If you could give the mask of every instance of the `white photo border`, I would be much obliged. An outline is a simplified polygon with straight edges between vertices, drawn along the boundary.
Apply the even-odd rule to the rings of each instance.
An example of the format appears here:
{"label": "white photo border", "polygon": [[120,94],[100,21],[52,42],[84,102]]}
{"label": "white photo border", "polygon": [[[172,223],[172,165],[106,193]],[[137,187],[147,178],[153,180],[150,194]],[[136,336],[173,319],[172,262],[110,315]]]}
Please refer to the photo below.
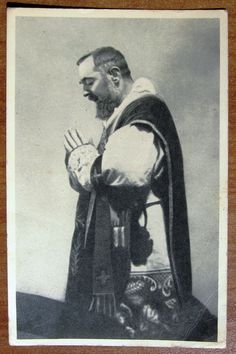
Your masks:
{"label": "white photo border", "polygon": [[[8,250],[8,297],[9,331],[9,340],[11,345],[23,346],[42,345],[55,345],[60,346],[64,345],[97,346],[124,346],[157,347],[168,347],[217,348],[223,348],[226,346],[227,304],[227,244],[228,214],[228,18],[227,11],[223,10],[124,10],[82,9],[51,9],[9,8],[7,15],[7,228],[8,240],[7,244]],[[218,286],[219,293],[218,306],[218,342],[212,342],[172,341],[160,340],[133,340],[99,339],[17,339],[16,316],[16,281],[15,276],[16,272],[15,225],[15,132],[15,47],[16,43],[15,28],[16,18],[21,16],[28,17],[60,17],[93,18],[118,18],[122,16],[124,18],[155,18],[208,19],[212,18],[220,20],[220,168],[219,213],[220,217],[219,224],[219,270],[218,277],[219,281]]]}

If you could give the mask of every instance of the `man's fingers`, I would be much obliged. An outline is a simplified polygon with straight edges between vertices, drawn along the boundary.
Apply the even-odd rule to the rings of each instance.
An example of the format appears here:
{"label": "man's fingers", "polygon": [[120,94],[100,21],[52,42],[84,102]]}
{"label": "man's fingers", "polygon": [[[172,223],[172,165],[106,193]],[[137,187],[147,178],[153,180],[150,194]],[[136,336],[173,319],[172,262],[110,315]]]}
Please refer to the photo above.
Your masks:
{"label": "man's fingers", "polygon": [[81,141],[82,140],[78,139],[78,137],[74,129],[70,129],[69,131],[68,129],[68,137],[70,138],[72,142],[76,144],[76,147],[81,145]]}
{"label": "man's fingers", "polygon": [[71,129],[67,131],[64,136],[64,145],[66,149],[66,150],[71,151],[79,146],[83,145],[85,143],[85,139],[82,133],[80,132],[76,129]]}
{"label": "man's fingers", "polygon": [[85,139],[82,133],[80,131],[79,133],[77,129],[75,129],[75,132],[78,138],[81,142],[81,144],[84,144],[85,143]]}
{"label": "man's fingers", "polygon": [[76,142],[74,140],[69,132],[69,131],[64,135],[65,139],[65,142],[73,149],[74,149],[78,146]]}
{"label": "man's fingers", "polygon": [[74,140],[77,144],[79,147],[79,145],[83,145],[84,143],[83,139],[82,134],[81,134],[76,130],[78,129],[74,129],[72,130],[71,128],[70,133],[71,135]]}
{"label": "man's fingers", "polygon": [[71,152],[73,149],[67,141],[65,137],[64,141],[64,145],[65,149],[69,152]]}

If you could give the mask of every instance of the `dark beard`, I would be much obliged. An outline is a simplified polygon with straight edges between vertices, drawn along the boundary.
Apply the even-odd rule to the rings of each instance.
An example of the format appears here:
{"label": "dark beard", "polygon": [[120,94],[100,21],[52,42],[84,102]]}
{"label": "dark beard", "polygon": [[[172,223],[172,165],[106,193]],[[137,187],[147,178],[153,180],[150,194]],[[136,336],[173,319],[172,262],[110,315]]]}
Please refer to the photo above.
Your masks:
{"label": "dark beard", "polygon": [[98,119],[105,120],[109,118],[112,114],[113,113],[115,108],[119,105],[119,103],[113,100],[109,99],[106,99],[102,100],[98,100],[96,103],[96,116]]}

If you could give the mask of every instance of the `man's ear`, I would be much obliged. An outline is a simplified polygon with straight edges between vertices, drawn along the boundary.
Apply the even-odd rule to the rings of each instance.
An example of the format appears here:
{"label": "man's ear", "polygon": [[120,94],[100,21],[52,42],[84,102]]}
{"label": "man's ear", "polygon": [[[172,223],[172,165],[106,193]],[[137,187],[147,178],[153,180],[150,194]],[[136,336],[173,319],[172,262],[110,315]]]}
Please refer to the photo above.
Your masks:
{"label": "man's ear", "polygon": [[120,81],[122,76],[120,70],[117,66],[113,66],[109,71],[109,72],[111,79],[114,83],[114,84],[118,85]]}

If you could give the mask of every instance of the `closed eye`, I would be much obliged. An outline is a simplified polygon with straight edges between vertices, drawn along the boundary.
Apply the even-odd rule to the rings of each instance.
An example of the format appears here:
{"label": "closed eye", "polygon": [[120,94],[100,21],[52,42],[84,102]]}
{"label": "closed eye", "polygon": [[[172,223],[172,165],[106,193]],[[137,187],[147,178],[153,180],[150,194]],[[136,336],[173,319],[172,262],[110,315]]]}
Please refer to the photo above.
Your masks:
{"label": "closed eye", "polygon": [[83,84],[87,86],[92,86],[95,81],[95,79],[91,78],[85,78],[81,80],[80,83],[81,84]]}

